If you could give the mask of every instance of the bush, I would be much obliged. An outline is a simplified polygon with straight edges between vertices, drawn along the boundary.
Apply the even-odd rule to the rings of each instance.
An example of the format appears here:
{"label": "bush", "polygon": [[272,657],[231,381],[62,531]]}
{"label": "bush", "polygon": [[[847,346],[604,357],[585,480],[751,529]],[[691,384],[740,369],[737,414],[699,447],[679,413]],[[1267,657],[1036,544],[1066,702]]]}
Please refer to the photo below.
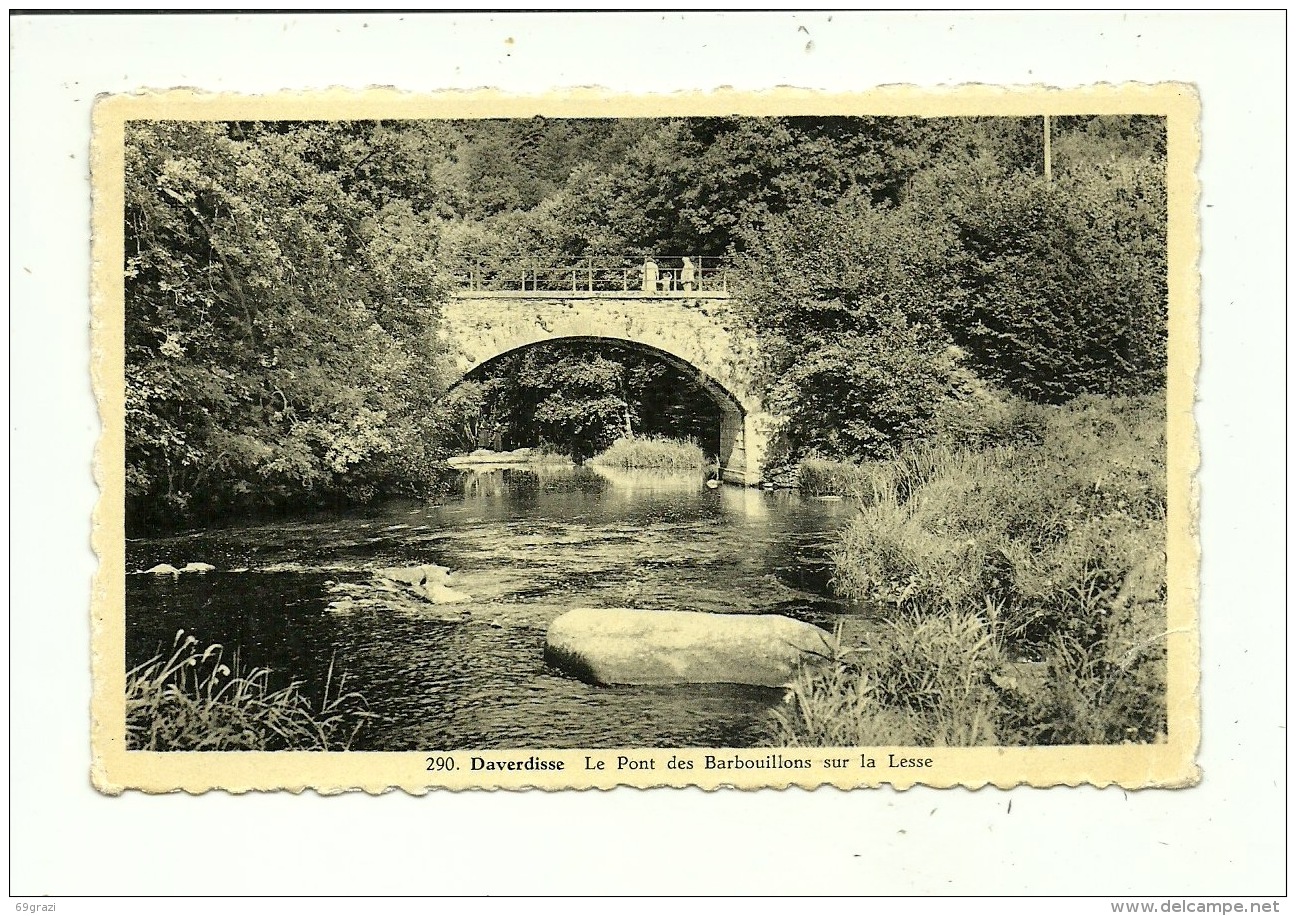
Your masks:
{"label": "bush", "polygon": [[448,291],[436,255],[439,237],[432,222],[401,201],[380,202],[361,192],[354,169],[380,151],[384,133],[373,123],[300,122],[278,125],[136,120],[127,125],[124,152],[124,446],[127,529],[132,531],[276,508],[293,509],[339,501],[364,501],[393,486],[418,487],[423,481],[428,428],[423,419],[452,363],[436,333],[438,306]]}
{"label": "bush", "polygon": [[158,655],[127,673],[126,704],[127,746],[133,750],[161,751],[300,750],[347,750],[371,717],[362,695],[347,691],[345,674],[334,684],[332,663],[329,668],[321,701],[317,706],[300,692],[301,684],[295,680],[279,690],[270,687],[271,670],[260,667],[243,675],[236,659],[232,668],[223,662],[223,648],[215,643],[199,653],[196,638],[177,632],[171,656]]}
{"label": "bush", "polygon": [[637,436],[619,438],[609,448],[591,459],[590,463],[603,467],[630,469],[692,470],[705,468],[709,464],[705,454],[695,441],[675,439],[661,436]]}
{"label": "bush", "polygon": [[1033,403],[988,384],[964,365],[965,353],[955,347],[956,352],[950,356],[954,363],[951,373],[954,383],[950,395],[936,403],[933,421],[934,432],[927,441],[953,449],[980,450],[995,446],[1037,445],[1043,441],[1046,413]]}
{"label": "bush", "polygon": [[901,445],[933,434],[938,405],[953,389],[944,354],[947,348],[943,339],[930,339],[926,330],[911,324],[897,312],[857,329],[828,334],[808,332],[803,337],[808,349],[782,373],[769,392],[768,401],[785,419],[775,450],[796,457],[812,453],[835,459],[891,457]]}
{"label": "bush", "polygon": [[890,458],[902,444],[933,434],[937,406],[954,391],[956,358],[941,322],[946,300],[957,293],[948,265],[952,238],[943,225],[904,209],[873,205],[867,194],[853,193],[828,206],[805,205],[773,219],[748,239],[749,249],[737,264],[739,307],[761,340],[762,376],[766,407],[787,420],[772,447],[774,462],[786,455],[792,463],[810,454],[832,459]]}
{"label": "bush", "polygon": [[959,250],[952,262],[967,300],[948,320],[948,328],[982,372],[1015,393],[1036,401],[1059,403],[1083,394],[1126,395],[1149,393],[1165,384],[1168,303],[1164,160],[1126,160],[1050,183],[1033,176],[1018,176],[989,185],[952,216]]}

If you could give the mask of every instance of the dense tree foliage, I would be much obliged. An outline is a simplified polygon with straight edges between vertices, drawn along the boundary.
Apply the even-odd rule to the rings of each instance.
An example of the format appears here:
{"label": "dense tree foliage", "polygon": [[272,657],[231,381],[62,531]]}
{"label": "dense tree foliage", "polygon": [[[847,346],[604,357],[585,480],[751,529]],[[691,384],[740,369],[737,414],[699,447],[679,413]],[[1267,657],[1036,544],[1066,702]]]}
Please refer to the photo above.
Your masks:
{"label": "dense tree foliage", "polygon": [[811,452],[831,457],[877,457],[949,427],[976,428],[974,413],[987,409],[986,381],[1029,400],[1059,403],[1083,394],[1124,395],[1152,392],[1164,383],[1167,309],[1164,138],[1161,121],[1136,118],[1071,118],[1059,129],[1053,181],[1042,178],[1040,119],[969,119],[909,124],[910,152],[925,151],[923,163],[897,154],[897,174],[908,174],[903,184],[884,193],[864,185],[830,204],[812,203],[775,215],[743,233],[739,293],[752,309],[752,321],[765,337],[770,402],[790,419],[782,442],[791,460]]}
{"label": "dense tree foliage", "polygon": [[1164,176],[1161,169],[1134,162],[1108,166],[1082,178],[1065,176],[1050,184],[1031,176],[1016,177],[979,192],[952,221],[959,243],[951,263],[961,280],[966,310],[948,323],[953,335],[975,355],[980,369],[990,378],[1031,399],[1059,403],[1085,393],[1116,395],[1144,393],[1160,386],[1165,380],[1167,301]]}
{"label": "dense tree foliage", "polygon": [[271,505],[304,496],[366,495],[378,486],[412,483],[425,473],[431,436],[425,420],[440,383],[432,304],[443,294],[432,227],[403,199],[381,203],[359,189],[356,168],[371,151],[366,131],[349,125],[305,125],[288,132],[247,125],[133,122],[128,133],[125,192],[127,502],[133,519],[180,517],[217,509]]}
{"label": "dense tree foliage", "polygon": [[806,206],[772,220],[753,237],[749,253],[739,260],[740,296],[751,310],[750,319],[763,337],[769,408],[789,418],[781,443],[792,458],[811,452],[829,457],[878,456],[929,432],[938,404],[954,385],[947,354],[951,342],[940,321],[942,305],[954,292],[945,268],[951,244],[947,233],[870,202],[869,197],[855,193],[828,207]]}
{"label": "dense tree foliage", "polygon": [[[1164,379],[1166,314],[1164,124],[1159,118],[1069,116],[1053,120],[1053,182],[1044,181],[1042,118],[709,118],[548,124],[541,144],[531,122],[507,122],[497,128],[518,154],[487,146],[492,167],[469,197],[497,204],[465,212],[452,230],[459,257],[491,261],[662,251],[738,255],[756,327],[767,336],[771,397],[792,420],[786,432],[793,449],[875,455],[927,430],[941,399],[964,397],[954,382],[938,383],[935,373],[966,380],[965,368],[1019,396],[1056,403],[1084,393],[1129,394],[1150,391]],[[535,191],[539,181],[554,189],[530,208],[503,206],[493,188],[501,182]],[[964,362],[932,359],[958,344]],[[555,155],[569,168],[563,183]]]}

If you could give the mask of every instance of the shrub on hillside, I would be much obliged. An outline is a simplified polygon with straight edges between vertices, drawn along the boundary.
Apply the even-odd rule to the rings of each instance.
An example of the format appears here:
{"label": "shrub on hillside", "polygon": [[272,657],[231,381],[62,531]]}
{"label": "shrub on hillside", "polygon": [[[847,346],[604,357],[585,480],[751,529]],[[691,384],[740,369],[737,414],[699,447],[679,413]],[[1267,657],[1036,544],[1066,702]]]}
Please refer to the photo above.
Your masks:
{"label": "shrub on hillside", "polygon": [[770,391],[770,401],[785,419],[775,453],[798,457],[812,453],[835,459],[891,457],[903,443],[922,439],[934,432],[938,404],[949,395],[953,385],[944,365],[945,342],[932,338],[897,313],[854,330],[829,335],[808,333],[809,349],[783,372]]}
{"label": "shrub on hillside", "polygon": [[448,291],[437,259],[438,233],[432,221],[405,202],[374,199],[356,184],[354,170],[378,152],[383,142],[374,124],[301,122],[292,126],[140,120],[127,124],[124,149],[124,414],[125,506],[128,531],[232,514],[367,499],[383,489],[420,486],[425,467],[426,411],[448,373],[450,360],[435,331],[439,304]]}
{"label": "shrub on hillside", "polygon": [[983,449],[988,447],[1038,444],[1043,439],[1045,414],[1032,403],[989,384],[966,365],[966,353],[960,348],[951,348],[949,374],[953,382],[949,394],[936,403],[929,442],[957,449]]}

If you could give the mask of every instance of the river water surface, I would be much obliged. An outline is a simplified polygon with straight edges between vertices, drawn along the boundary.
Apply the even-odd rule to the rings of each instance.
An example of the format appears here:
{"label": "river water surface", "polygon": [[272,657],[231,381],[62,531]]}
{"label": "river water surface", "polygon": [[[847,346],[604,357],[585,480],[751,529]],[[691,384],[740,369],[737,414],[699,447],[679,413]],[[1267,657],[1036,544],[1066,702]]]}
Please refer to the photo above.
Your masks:
{"label": "river water surface", "polygon": [[[341,513],[127,542],[127,569],[142,570],[157,564],[211,563],[217,571],[179,576],[127,575],[127,662],[130,667],[170,648],[177,629],[238,652],[243,669],[266,665],[284,682],[296,676],[309,696],[319,696],[331,659],[382,718],[367,726],[353,747],[363,750],[440,750],[545,747],[740,747],[764,744],[770,710],[782,701],[781,691],[728,685],[606,688],[588,685],[545,666],[543,654],[547,624],[567,610],[584,606],[784,614],[830,629],[846,610],[830,598],[826,551],[853,510],[852,504],[728,486],[707,490],[701,476],[609,471],[580,467],[463,472],[456,494],[436,504],[402,501]],[[449,586],[472,597],[465,602],[436,605],[400,590],[384,590],[372,570],[430,563],[450,567]]]}

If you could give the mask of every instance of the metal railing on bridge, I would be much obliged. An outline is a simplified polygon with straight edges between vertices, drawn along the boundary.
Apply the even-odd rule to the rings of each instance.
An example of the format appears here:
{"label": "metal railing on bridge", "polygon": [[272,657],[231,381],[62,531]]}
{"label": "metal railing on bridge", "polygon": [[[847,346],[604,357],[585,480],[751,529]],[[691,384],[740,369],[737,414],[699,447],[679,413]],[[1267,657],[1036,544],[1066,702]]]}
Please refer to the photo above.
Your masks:
{"label": "metal railing on bridge", "polygon": [[477,262],[459,269],[457,276],[460,292],[470,295],[529,295],[562,294],[590,296],[650,296],[720,298],[729,297],[730,267],[724,258],[706,256],[656,255],[649,257],[588,257],[557,262],[521,259],[511,261]]}

